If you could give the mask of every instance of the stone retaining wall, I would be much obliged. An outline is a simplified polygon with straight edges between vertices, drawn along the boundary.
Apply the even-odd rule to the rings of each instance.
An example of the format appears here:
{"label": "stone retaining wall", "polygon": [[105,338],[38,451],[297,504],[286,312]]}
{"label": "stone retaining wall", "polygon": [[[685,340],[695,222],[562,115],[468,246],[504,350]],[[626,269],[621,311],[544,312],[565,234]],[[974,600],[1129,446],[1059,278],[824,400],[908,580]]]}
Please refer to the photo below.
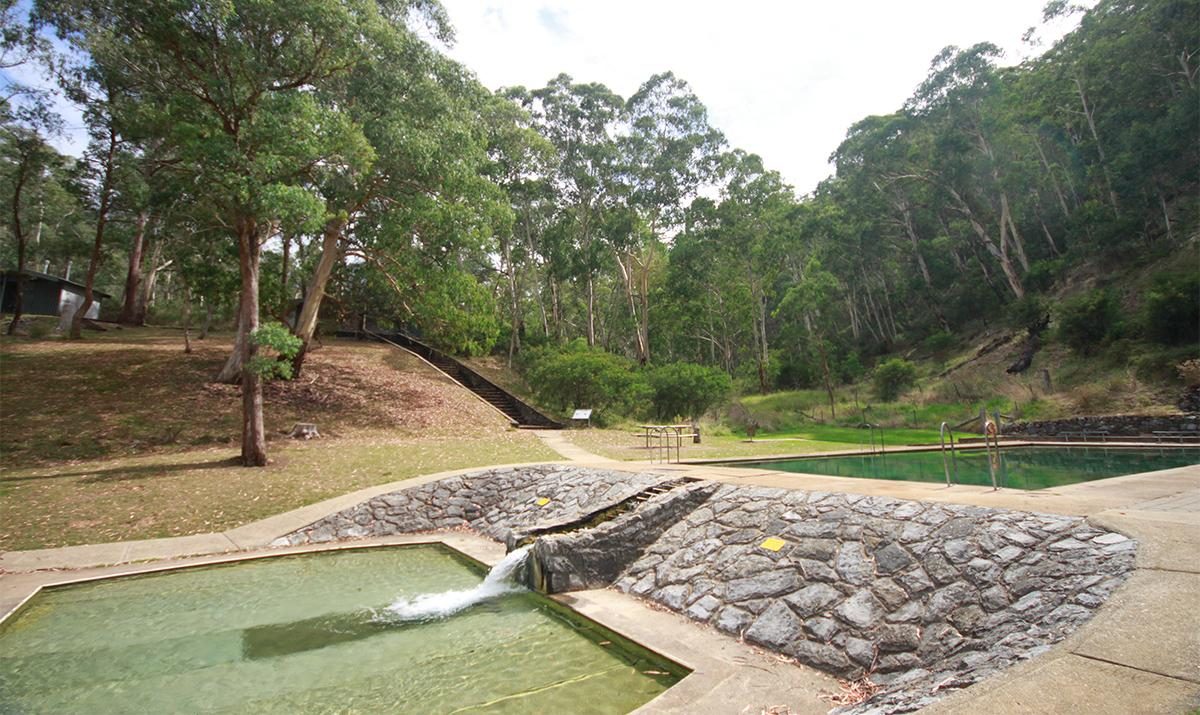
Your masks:
{"label": "stone retaining wall", "polygon": [[[893,713],[918,710],[947,692],[970,685],[1011,664],[1043,652],[1087,621],[1133,568],[1136,544],[1125,536],[1095,528],[1081,518],[867,496],[693,482],[654,497],[639,508],[589,529],[540,537],[532,552],[551,591],[613,586],[844,679],[866,676],[885,690],[848,712]],[[579,521],[673,478],[652,473],[631,474],[557,465],[485,470],[381,496],[313,524],[276,542],[294,544],[452,528],[470,528],[510,544],[518,534]]]}
{"label": "stone retaining wall", "polygon": [[570,523],[620,502],[670,478],[654,473],[623,473],[558,465],[492,469],[449,478],[380,496],[321,520],[277,540],[277,545],[292,545],[458,528],[469,528],[502,542],[508,540],[514,531],[536,527],[543,528]]}
{"label": "stone retaining wall", "polygon": [[[971,684],[1012,663],[1041,653],[1085,622],[1132,570],[1136,543],[1121,535],[1097,529],[1078,518],[864,496],[722,485],[705,501],[664,533],[615,582],[618,589],[653,601],[691,618],[843,678],[866,675],[887,689],[860,709],[873,712],[906,712],[926,705],[942,693]],[[555,552],[586,561],[595,535],[590,531],[555,536]],[[769,536],[783,542],[775,552],[763,546]]]}
{"label": "stone retaining wall", "polygon": [[1179,431],[1200,434],[1200,415],[1157,416],[1129,415],[1093,416],[1031,422],[1018,422],[1005,426],[1004,433],[1009,436],[1023,435],[1033,437],[1054,437],[1066,432],[1097,431],[1107,431],[1112,436],[1136,436],[1149,435],[1157,431]]}

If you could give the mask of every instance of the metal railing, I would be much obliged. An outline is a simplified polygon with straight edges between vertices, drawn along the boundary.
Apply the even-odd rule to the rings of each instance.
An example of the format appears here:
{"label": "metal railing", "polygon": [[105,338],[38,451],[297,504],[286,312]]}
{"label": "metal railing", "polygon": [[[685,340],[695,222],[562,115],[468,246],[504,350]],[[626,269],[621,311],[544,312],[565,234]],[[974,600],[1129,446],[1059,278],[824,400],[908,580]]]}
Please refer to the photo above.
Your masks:
{"label": "metal railing", "polygon": [[952,486],[950,471],[946,457],[946,435],[949,431],[950,439],[949,446],[950,458],[950,463],[953,465],[954,477],[953,483],[956,483],[958,479],[957,463],[954,443],[955,439],[953,431],[950,427],[947,422],[942,422],[940,428],[940,437],[943,466],[947,487]]}
{"label": "metal railing", "polygon": [[671,448],[675,448],[675,463],[679,463],[681,459],[681,449],[682,437],[679,430],[668,426],[647,427],[647,438],[657,440],[657,446],[651,453],[651,462],[671,464]]}
{"label": "metal railing", "polygon": [[[863,423],[858,428],[868,430],[868,442],[863,444],[864,449],[869,449],[870,455],[881,454],[885,454],[885,448],[883,436],[883,429],[879,424]],[[876,445],[876,433],[878,433],[878,448]]]}

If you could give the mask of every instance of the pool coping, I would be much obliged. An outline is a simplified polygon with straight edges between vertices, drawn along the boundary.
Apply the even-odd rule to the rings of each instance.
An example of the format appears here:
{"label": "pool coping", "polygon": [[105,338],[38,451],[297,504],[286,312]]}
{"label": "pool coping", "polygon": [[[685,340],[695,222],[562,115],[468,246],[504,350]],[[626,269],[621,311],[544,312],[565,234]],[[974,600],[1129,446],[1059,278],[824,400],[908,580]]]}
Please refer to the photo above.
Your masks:
{"label": "pool coping", "polygon": [[[1065,448],[1070,447],[1160,449],[1200,448],[1200,443],[1153,443],[1134,441],[1085,442],[1071,442],[1043,440],[1012,439],[1001,436],[998,444],[1001,449],[1020,447],[1046,447]],[[746,456],[723,458],[716,457],[681,460],[679,464],[704,465],[715,465],[737,463],[754,463],[852,456],[870,456],[881,453],[859,448],[763,456]],[[942,449],[938,444],[901,444],[886,446],[882,453],[901,452],[936,452]],[[985,450],[989,447],[980,441],[966,444],[956,444],[952,451]],[[754,443],[775,441],[770,439],[748,440]]]}
{"label": "pool coping", "polygon": [[[641,715],[673,715],[721,709],[742,698],[744,707],[770,707],[778,702],[781,693],[787,693],[789,712],[798,715],[816,715],[828,712],[829,705],[818,697],[821,692],[837,692],[838,680],[814,669],[786,662],[777,656],[697,625],[685,617],[658,609],[634,597],[608,588],[548,596],[555,602],[650,651],[687,668],[690,672],[662,693],[633,711]],[[505,545],[469,531],[441,531],[340,542],[269,548],[70,570],[44,570],[18,574],[5,574],[0,583],[0,626],[20,613],[42,590],[120,578],[169,573],[186,569],[242,563],[289,556],[370,549],[439,544],[485,566],[493,566],[505,556]]]}

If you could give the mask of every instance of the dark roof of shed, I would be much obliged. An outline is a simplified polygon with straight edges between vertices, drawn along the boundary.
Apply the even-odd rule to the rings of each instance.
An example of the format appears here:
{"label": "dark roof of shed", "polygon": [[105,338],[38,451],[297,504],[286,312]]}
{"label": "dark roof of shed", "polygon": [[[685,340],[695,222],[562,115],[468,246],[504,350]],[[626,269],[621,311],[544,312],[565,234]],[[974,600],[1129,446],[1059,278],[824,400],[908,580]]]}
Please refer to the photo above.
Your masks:
{"label": "dark roof of shed", "polygon": [[[0,275],[9,280],[15,280],[19,274],[23,273],[26,277],[43,280],[63,285],[68,285],[77,288],[82,292],[86,290],[86,286],[77,282],[57,276],[50,275],[40,272],[27,269],[21,272],[13,269],[3,271]],[[105,292],[93,289],[93,295],[94,299],[111,299],[113,296]]]}

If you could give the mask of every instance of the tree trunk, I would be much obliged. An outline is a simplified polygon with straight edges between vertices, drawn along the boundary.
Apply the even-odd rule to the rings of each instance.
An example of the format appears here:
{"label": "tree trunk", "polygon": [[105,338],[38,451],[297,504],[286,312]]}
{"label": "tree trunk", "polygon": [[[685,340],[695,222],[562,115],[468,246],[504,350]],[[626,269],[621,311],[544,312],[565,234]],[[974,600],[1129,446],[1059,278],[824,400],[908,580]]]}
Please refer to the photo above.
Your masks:
{"label": "tree trunk", "polygon": [[1070,212],[1063,191],[1045,154],[1040,142],[1035,135],[1034,138],[1034,143],[1045,171],[1050,178],[1052,186],[1060,207],[1064,215],[1070,217]]}
{"label": "tree trunk", "polygon": [[235,342],[231,352],[219,373],[214,377],[214,382],[225,384],[238,384],[241,378],[243,351],[243,340],[244,334],[241,329],[242,310],[241,305],[241,294],[239,293],[238,309],[235,315]]}
{"label": "tree trunk", "polygon": [[286,325],[288,322],[288,317],[291,307],[291,296],[288,289],[289,270],[291,239],[289,235],[281,232],[282,255],[280,280],[281,282],[281,305],[279,309],[279,321]]}
{"label": "tree trunk", "polygon": [[139,294],[142,281],[142,266],[144,257],[145,231],[149,216],[147,212],[143,210],[136,217],[133,241],[130,251],[123,303],[118,319],[119,324],[135,325],[138,312]]}
{"label": "tree trunk", "polygon": [[589,274],[587,280],[587,342],[589,346],[595,346],[596,342],[595,333],[594,306],[595,305],[594,282],[594,276]]}
{"label": "tree trunk", "polygon": [[342,219],[333,219],[326,224],[323,232],[321,254],[316,267],[305,292],[302,308],[293,332],[301,341],[301,346],[293,360],[293,379],[300,376],[304,360],[317,327],[320,308],[330,276],[340,256],[340,240],[347,222]]}
{"label": "tree trunk", "polygon": [[183,310],[183,325],[185,346],[184,350],[185,354],[192,354],[192,348],[190,338],[191,312],[191,290],[185,290],[185,300]]}
{"label": "tree trunk", "polygon": [[1089,106],[1082,82],[1079,78],[1075,78],[1075,83],[1082,106],[1084,115],[1091,134],[1096,145],[1102,171],[1107,186],[1109,201],[1115,213],[1119,214],[1119,204],[1103,147],[1094,120],[1094,107]]}
{"label": "tree trunk", "polygon": [[259,263],[261,248],[256,224],[253,219],[243,218],[238,222],[237,229],[239,244],[239,266],[242,285],[239,306],[238,342],[240,342],[242,403],[243,407],[241,461],[246,466],[264,466],[268,463],[264,428],[262,378],[250,367],[257,348],[249,336],[259,327]]}
{"label": "tree trunk", "polygon": [[204,304],[204,321],[200,326],[200,334],[196,336],[196,340],[203,340],[208,337],[208,332],[212,327],[213,309],[211,300],[206,300],[201,296],[201,300]]}
{"label": "tree trunk", "polygon": [[[993,242],[987,232],[963,197],[954,188],[947,188],[958,205],[958,211],[964,214],[983,247],[997,260],[1009,284],[1010,289],[1018,299],[1024,297],[1025,291],[1019,275],[1007,252],[1009,242],[1002,239],[1000,246]],[[1002,219],[1001,224],[1002,235],[1006,230],[1006,225]]]}
{"label": "tree trunk", "polygon": [[72,316],[69,333],[69,339],[81,339],[82,323],[94,300],[94,282],[101,258],[101,249],[112,198],[112,175],[117,144],[117,133],[111,125],[108,129],[108,145],[106,154],[97,215],[94,240],[86,275],[84,297]]}
{"label": "tree trunk", "polygon": [[28,177],[28,161],[22,161],[18,168],[14,184],[11,209],[12,227],[14,235],[17,241],[17,277],[15,288],[13,316],[7,330],[8,335],[14,335],[23,313],[23,299],[25,279],[26,251],[27,238],[24,233],[21,222],[20,211],[23,190]]}

